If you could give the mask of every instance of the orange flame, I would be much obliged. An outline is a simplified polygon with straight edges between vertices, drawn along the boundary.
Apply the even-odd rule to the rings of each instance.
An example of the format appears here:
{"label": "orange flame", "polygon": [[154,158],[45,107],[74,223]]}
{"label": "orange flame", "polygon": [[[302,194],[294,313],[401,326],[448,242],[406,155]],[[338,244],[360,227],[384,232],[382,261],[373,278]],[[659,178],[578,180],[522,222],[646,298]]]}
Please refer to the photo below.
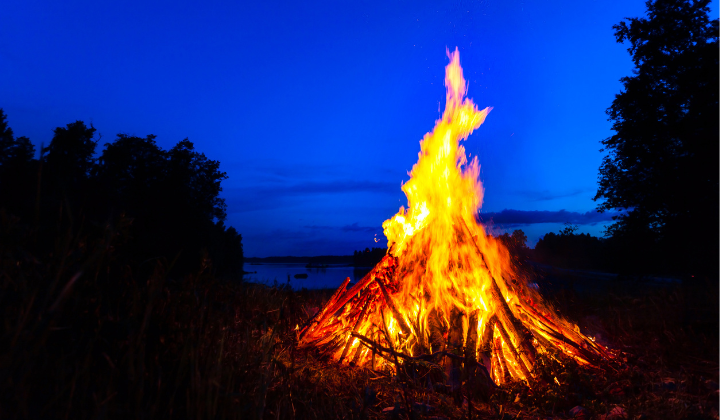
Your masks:
{"label": "orange flame", "polygon": [[[394,281],[385,288],[380,280],[357,285],[384,295],[385,305],[371,305],[380,298],[357,299],[356,303],[363,306],[362,311],[343,302],[323,311],[335,311],[327,315],[323,325],[309,327],[303,343],[318,345],[331,342],[327,331],[345,331],[341,345],[334,350],[335,357],[341,359],[352,353],[355,364],[375,363],[374,352],[356,337],[361,336],[387,344],[390,348],[408,355],[429,354],[441,346],[474,346],[474,356],[484,361],[493,380],[498,384],[512,379],[526,379],[531,374],[536,352],[555,347],[585,364],[609,355],[605,349],[580,333],[577,327],[561,318],[541,304],[541,299],[516,270],[505,247],[486,233],[475,217],[482,203],[484,190],[478,178],[480,167],[476,156],[469,163],[461,142],[483,123],[491,108],[480,110],[466,95],[466,85],[457,49],[448,55],[450,62],[446,68],[446,108],[433,130],[422,138],[419,159],[410,172],[410,178],[402,187],[408,201],[408,208],[401,207],[397,214],[382,224],[393,260],[385,260],[376,269],[392,271]],[[345,291],[348,279],[337,293]]]}

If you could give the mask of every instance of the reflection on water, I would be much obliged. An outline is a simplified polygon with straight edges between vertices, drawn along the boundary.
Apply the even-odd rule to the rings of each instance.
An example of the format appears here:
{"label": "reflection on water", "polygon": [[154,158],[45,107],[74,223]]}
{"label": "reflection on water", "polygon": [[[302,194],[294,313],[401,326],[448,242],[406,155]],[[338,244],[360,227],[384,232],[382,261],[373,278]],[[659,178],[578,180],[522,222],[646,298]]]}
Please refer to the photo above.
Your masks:
{"label": "reflection on water", "polygon": [[[244,274],[243,279],[245,281],[269,284],[276,282],[283,285],[289,281],[291,287],[296,290],[304,288],[309,289],[337,288],[347,276],[353,283],[358,281],[373,268],[371,267],[355,267],[344,265],[328,265],[323,267],[307,268],[305,263],[275,263],[273,264],[245,264],[244,270],[255,273]],[[305,274],[308,278],[294,278],[299,274]]]}

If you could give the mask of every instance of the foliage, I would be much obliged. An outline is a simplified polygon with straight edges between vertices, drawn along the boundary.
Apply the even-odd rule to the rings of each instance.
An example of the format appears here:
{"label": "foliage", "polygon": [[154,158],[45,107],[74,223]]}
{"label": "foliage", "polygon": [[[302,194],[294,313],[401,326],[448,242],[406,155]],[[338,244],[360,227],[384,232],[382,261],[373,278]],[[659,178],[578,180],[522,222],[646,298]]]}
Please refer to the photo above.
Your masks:
{"label": "foliage", "polygon": [[65,128],[57,127],[54,131],[54,135],[50,145],[42,150],[47,172],[51,181],[67,191],[74,188],[85,188],[84,184],[94,164],[94,156],[97,141],[93,140],[96,130],[93,126],[88,128],[81,120],[68,124]]}
{"label": "foliage", "polygon": [[122,217],[130,222],[130,235],[122,255],[139,261],[161,258],[172,259],[182,254],[174,269],[187,272],[196,270],[204,264],[216,275],[237,278],[242,274],[242,248],[241,237],[236,230],[225,226],[226,206],[220,195],[222,182],[228,176],[219,169],[220,163],[195,150],[193,144],[187,138],[168,151],[163,150],[156,144],[154,134],[143,138],[119,134],[113,143],[107,143],[99,158],[94,158],[98,141],[95,137],[96,129],[79,121],[55,129],[52,141],[38,161],[29,159],[23,138],[14,139],[0,109],[0,146],[9,151],[7,156],[13,156],[0,162],[0,187],[4,193],[0,198],[0,206],[27,223],[33,221],[41,239],[46,237],[49,248],[58,212],[68,214],[69,220],[102,225]]}
{"label": "foliage", "polygon": [[545,234],[536,244],[533,254],[533,259],[541,263],[559,267],[579,269],[595,269],[613,271],[618,267],[611,264],[610,251],[608,241],[599,239],[588,234],[576,234],[577,226],[566,224],[565,228],[557,234],[552,232]]}
{"label": "foliage", "polygon": [[614,238],[626,243],[626,250],[650,250],[651,259],[643,262],[645,268],[655,263],[663,264],[671,271],[717,273],[718,265],[718,159],[718,20],[709,19],[709,0],[655,0],[646,2],[648,13],[647,18],[632,18],[613,26],[618,43],[628,42],[635,66],[634,75],[621,79],[624,89],[615,98],[607,113],[613,124],[614,135],[602,141],[607,154],[600,167],[598,192],[595,197],[600,211],[615,209],[628,210],[627,214],[619,217],[607,232]]}
{"label": "foliage", "polygon": [[7,125],[7,117],[0,108],[0,165],[12,165],[14,166],[27,163],[31,161],[35,152],[34,146],[32,145],[27,137],[22,137],[14,138],[12,129]]}
{"label": "foliage", "polygon": [[383,257],[387,254],[387,248],[374,247],[373,249],[365,248],[365,250],[359,251],[354,251],[353,258],[353,265],[357,267],[373,267],[380,262]]}
{"label": "foliage", "polygon": [[[9,126],[4,111],[0,108],[0,203],[4,202],[18,213],[31,214],[33,210],[32,204],[26,199],[28,191],[32,191],[36,188],[35,175],[38,168],[37,161],[32,160],[36,150],[27,137],[14,137],[13,131]],[[9,180],[4,182],[1,180]]]}
{"label": "foliage", "polygon": [[511,235],[506,232],[496,238],[501,241],[507,248],[511,256],[516,263],[522,263],[529,257],[530,251],[527,245],[527,235],[521,230],[514,230]]}
{"label": "foliage", "polygon": [[[0,210],[0,307],[4,321],[0,330],[0,418],[255,418],[274,409],[288,396],[280,359],[289,360],[288,350],[301,309],[301,299],[288,290],[217,280],[205,269],[179,276],[173,262],[164,259],[137,264],[130,262],[118,251],[129,239],[129,220],[121,218],[112,225],[66,229],[67,213],[62,219],[64,234],[55,238],[55,246],[47,251],[38,245],[34,231]],[[330,395],[294,388],[292,398],[282,408],[294,403],[300,413],[325,409],[311,406],[314,401],[321,404],[333,401]],[[275,399],[266,403],[266,394]]]}

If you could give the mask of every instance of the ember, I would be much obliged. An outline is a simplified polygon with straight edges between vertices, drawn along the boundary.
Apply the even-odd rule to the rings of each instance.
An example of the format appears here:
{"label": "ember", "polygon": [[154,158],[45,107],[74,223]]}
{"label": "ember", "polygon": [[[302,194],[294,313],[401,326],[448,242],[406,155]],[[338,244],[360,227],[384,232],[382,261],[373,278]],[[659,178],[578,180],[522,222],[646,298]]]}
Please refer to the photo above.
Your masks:
{"label": "ember", "polygon": [[[466,85],[456,48],[446,68],[446,109],[432,132],[424,135],[418,160],[402,188],[408,199],[408,209],[401,208],[395,216],[382,223],[390,250],[380,263],[358,283],[348,289],[349,277],[326,304],[299,332],[299,347],[315,348],[342,362],[377,369],[394,369],[407,360],[431,360],[441,357],[450,358],[452,364],[468,363],[484,370],[495,384],[528,379],[532,375],[536,354],[551,350],[561,351],[581,364],[595,364],[612,356],[606,349],[581,333],[578,327],[554,313],[514,266],[506,248],[486,232],[475,218],[484,198],[477,157],[468,163],[464,148],[460,143],[482,124],[491,108],[480,110],[466,95]],[[453,376],[452,366],[448,373]]]}

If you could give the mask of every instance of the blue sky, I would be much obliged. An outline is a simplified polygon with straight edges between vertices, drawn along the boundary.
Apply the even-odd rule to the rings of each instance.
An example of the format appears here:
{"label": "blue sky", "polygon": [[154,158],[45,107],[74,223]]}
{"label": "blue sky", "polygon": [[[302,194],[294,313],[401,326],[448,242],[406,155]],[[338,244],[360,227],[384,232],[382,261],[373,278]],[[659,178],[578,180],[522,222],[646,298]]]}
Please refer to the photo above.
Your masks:
{"label": "blue sky", "polygon": [[432,128],[443,107],[445,50],[458,47],[470,96],[479,107],[494,107],[484,124],[464,144],[468,152],[479,157],[486,194],[482,211],[492,216],[509,209],[494,230],[523,228],[532,246],[543,233],[560,230],[563,217],[579,221],[580,231],[601,235],[603,218],[573,216],[593,210],[602,139],[612,135],[604,112],[621,88],[620,78],[631,73],[632,63],[624,45],[615,43],[612,26],[624,18],[644,15],[644,1],[412,1],[244,2],[128,1],[124,2],[11,0],[4,2],[0,39],[0,102],[16,135],[29,137],[37,145],[50,143],[53,128],[78,120],[93,124],[101,135],[100,146],[121,133],[143,136],[154,133],[160,146],[169,148],[187,136],[209,158],[219,160],[230,178],[222,184],[229,209],[227,223],[242,233],[246,256],[346,254],[375,244],[373,238],[383,238],[381,224],[406,202],[400,188],[417,157],[421,137]]}

